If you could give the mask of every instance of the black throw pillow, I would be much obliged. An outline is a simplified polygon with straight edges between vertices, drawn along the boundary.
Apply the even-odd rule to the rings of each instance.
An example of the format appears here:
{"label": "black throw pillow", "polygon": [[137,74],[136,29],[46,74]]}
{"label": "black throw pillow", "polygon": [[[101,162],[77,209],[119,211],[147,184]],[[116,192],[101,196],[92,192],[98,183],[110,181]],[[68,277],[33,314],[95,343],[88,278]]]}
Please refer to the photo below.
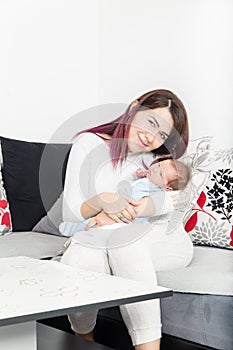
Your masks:
{"label": "black throw pillow", "polygon": [[3,165],[2,170],[4,185],[9,203],[13,227],[13,231],[30,231],[34,226],[46,213],[57,199],[63,190],[63,186],[66,167],[68,157],[71,146],[70,144],[48,144],[23,141],[0,137],[3,159]]}

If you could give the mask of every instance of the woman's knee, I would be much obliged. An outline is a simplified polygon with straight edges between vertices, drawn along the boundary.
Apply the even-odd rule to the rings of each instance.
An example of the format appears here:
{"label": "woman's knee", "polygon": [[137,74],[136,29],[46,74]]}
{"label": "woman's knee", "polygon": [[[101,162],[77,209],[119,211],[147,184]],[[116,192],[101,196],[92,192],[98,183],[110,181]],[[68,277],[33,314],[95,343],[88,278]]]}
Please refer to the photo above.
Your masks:
{"label": "woman's knee", "polygon": [[134,246],[115,249],[111,249],[109,252],[109,263],[114,275],[121,277],[128,278],[140,281],[152,281],[157,282],[152,260],[148,248],[142,245],[140,249],[138,249]]}
{"label": "woman's knee", "polygon": [[60,261],[62,263],[68,265],[75,266],[78,254],[77,249],[75,249],[75,246],[70,245],[66,250],[63,255]]}
{"label": "woman's knee", "polygon": [[95,272],[99,272],[103,273],[110,274],[110,270],[106,253],[104,250],[100,249],[90,248],[76,244],[74,245],[70,245],[62,257],[61,262],[62,263],[83,269],[90,270]]}

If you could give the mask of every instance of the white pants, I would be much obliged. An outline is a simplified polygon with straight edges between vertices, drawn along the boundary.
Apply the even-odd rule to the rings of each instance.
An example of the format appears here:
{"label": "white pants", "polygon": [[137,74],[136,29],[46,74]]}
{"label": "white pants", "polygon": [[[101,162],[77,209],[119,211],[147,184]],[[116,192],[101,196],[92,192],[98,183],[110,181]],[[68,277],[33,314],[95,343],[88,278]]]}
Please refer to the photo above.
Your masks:
{"label": "white pants", "polygon": [[[193,254],[193,246],[187,234],[184,230],[182,224],[171,234],[166,234],[167,230],[167,223],[159,223],[152,226],[147,224],[129,225],[128,228],[134,226],[132,233],[136,231],[147,232],[142,235],[138,235],[137,239],[127,244],[110,244],[109,247],[101,248],[97,248],[95,242],[93,247],[90,246],[91,239],[95,240],[96,236],[107,230],[95,229],[88,231],[87,241],[80,239],[79,243],[71,244],[62,257],[61,262],[73,266],[98,272],[102,272],[125,278],[143,281],[153,282],[157,285],[156,271],[168,270],[180,268],[187,266],[191,261]],[[159,300],[152,300],[119,306],[122,316],[132,340],[134,346],[152,341],[161,338],[161,331],[160,308]],[[71,326],[74,331],[81,334],[89,333],[95,327],[98,310],[94,310],[89,312],[83,312],[69,315]],[[85,237],[86,231],[79,237]],[[121,230],[124,237],[124,232],[127,228]],[[119,235],[120,229],[115,233]]]}

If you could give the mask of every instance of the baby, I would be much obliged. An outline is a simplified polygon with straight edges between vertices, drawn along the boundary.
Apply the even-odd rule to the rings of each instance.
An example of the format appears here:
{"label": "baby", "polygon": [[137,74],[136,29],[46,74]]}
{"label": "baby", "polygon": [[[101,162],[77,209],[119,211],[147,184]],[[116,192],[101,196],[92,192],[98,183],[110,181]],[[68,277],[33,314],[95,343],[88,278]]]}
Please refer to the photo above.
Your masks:
{"label": "baby", "polygon": [[[156,161],[152,162],[148,170],[137,170],[133,175],[137,178],[132,182],[123,182],[118,188],[118,193],[121,194],[127,195],[137,201],[146,196],[150,196],[154,193],[160,191],[175,191],[184,189],[189,180],[190,176],[189,168],[185,164],[180,161],[171,159],[167,159],[159,162]],[[91,218],[79,223],[67,222],[62,222],[59,227],[60,232],[65,236],[71,237],[77,232],[85,230],[87,223],[93,218]],[[145,222],[149,219],[146,217],[139,217],[131,223],[140,223]],[[171,203],[171,207],[167,207],[167,211],[163,211],[163,214],[168,213],[174,209]]]}
{"label": "baby", "polygon": [[142,198],[142,197],[149,196],[155,192],[161,191],[165,191],[180,190],[184,189],[186,185],[189,180],[190,176],[189,168],[185,164],[180,161],[171,159],[167,159],[159,162],[156,161],[152,162],[148,170],[137,170],[135,174],[138,178],[129,186],[120,186],[118,193],[125,194],[131,197],[136,201]]}

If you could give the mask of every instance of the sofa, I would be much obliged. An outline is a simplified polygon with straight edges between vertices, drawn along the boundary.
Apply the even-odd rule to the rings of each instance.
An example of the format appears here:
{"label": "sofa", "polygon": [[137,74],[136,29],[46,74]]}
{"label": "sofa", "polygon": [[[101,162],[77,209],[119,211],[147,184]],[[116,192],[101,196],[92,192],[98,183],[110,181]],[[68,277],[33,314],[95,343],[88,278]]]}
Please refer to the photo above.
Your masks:
{"label": "sofa", "polygon": [[[232,195],[232,165],[233,159],[232,150],[211,150],[209,136],[194,141],[184,159],[189,161],[192,167],[193,179],[183,195],[190,196],[189,206],[180,210],[184,226],[194,245],[194,257],[188,268],[158,272],[158,282],[162,286],[174,289],[173,297],[161,299],[163,332],[162,349],[166,350],[175,349],[210,349],[233,350],[233,264]],[[0,136],[1,146],[1,165],[0,180],[1,184],[0,213],[0,257],[6,257],[22,255],[40,259],[52,259],[59,260],[64,251],[67,238],[61,235],[58,228],[62,218],[62,195],[67,161],[72,144],[49,144],[16,140]],[[120,314],[119,309],[115,307],[99,311],[95,334],[96,341],[120,350],[128,350],[133,348]],[[49,325],[71,332],[67,318],[62,317],[41,321]],[[174,227],[174,221],[170,225]]]}

